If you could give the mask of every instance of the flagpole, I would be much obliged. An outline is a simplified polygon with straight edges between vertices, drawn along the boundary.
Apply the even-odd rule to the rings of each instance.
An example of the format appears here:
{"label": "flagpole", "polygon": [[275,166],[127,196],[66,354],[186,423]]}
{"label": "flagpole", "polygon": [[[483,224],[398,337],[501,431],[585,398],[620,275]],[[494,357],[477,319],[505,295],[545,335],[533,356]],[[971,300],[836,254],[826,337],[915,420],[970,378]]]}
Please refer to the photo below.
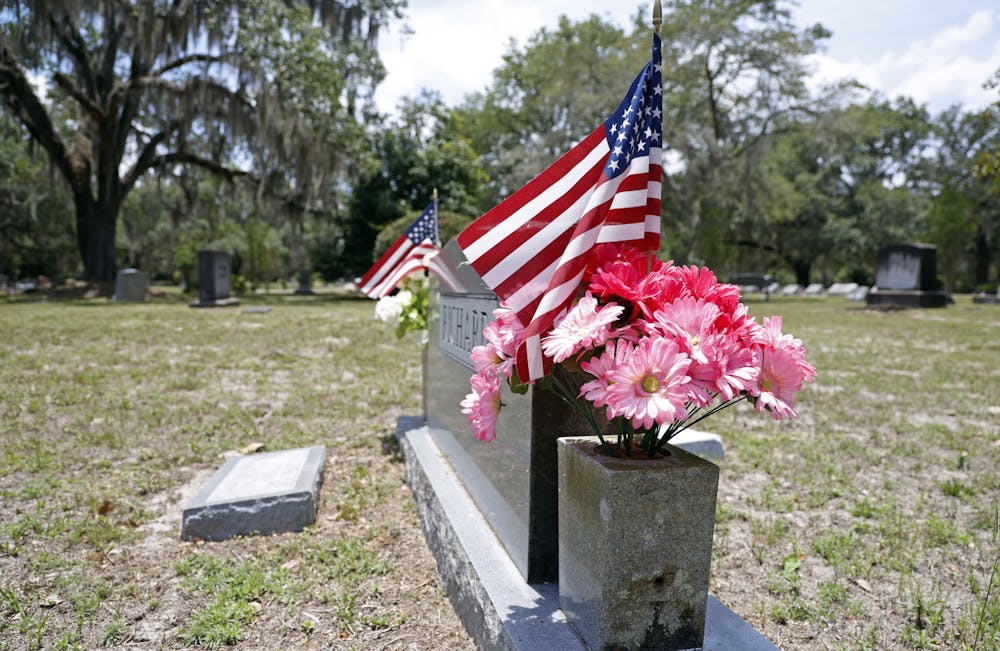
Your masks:
{"label": "flagpole", "polygon": [[[662,21],[662,11],[661,0],[654,0],[652,15],[652,25],[655,33],[658,37],[661,31]],[[651,273],[654,254],[651,250],[647,250],[646,263],[646,270],[647,274]]]}
{"label": "flagpole", "polygon": [[440,228],[440,218],[438,192],[437,188],[435,187],[432,192],[432,199],[434,207],[435,221],[435,243],[439,248],[441,247]]}

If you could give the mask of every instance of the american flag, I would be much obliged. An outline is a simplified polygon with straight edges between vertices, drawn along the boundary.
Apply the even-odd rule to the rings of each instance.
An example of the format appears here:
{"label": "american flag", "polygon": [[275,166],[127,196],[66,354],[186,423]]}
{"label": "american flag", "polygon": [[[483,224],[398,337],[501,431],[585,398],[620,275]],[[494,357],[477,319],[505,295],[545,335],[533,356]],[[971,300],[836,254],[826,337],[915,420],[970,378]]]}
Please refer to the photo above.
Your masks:
{"label": "american flag", "polygon": [[544,377],[551,362],[541,352],[540,341],[559,314],[571,304],[596,244],[606,242],[629,243],[655,252],[659,247],[662,141],[662,69],[659,37],[654,34],[651,60],[637,76],[617,110],[606,121],[534,179],[466,228],[458,237],[460,248],[487,285],[515,311],[522,323],[527,324],[525,340],[517,354],[517,373],[522,382]]}
{"label": "american flag", "polygon": [[376,262],[361,279],[360,289],[371,298],[381,298],[389,293],[409,274],[425,268],[424,260],[427,255],[436,253],[439,249],[435,241],[438,231],[436,202],[432,202],[413,223]]}

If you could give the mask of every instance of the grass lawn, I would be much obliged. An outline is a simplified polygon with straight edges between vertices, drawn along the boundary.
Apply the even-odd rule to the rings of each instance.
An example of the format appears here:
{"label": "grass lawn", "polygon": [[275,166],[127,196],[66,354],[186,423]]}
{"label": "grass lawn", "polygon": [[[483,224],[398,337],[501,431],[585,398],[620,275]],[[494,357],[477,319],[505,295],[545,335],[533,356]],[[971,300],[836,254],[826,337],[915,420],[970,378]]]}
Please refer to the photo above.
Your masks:
{"label": "grass lawn", "polygon": [[[395,419],[421,410],[419,352],[414,338],[398,341],[373,318],[373,302],[314,297],[274,296],[244,300],[244,305],[269,305],[268,314],[244,314],[241,308],[193,310],[173,297],[146,304],[112,304],[103,299],[0,303],[0,649],[131,647],[453,649],[474,648],[447,602],[423,539],[393,439]],[[780,422],[738,407],[705,422],[706,428],[723,436],[727,451],[720,481],[712,591],[784,649],[1000,649],[1000,473],[1000,306],[973,305],[967,296],[944,310],[867,311],[842,299],[747,301],[755,315],[783,314],[786,330],[803,339],[820,376],[800,394],[798,421]],[[202,544],[179,541],[180,508],[231,452],[256,444],[268,451],[323,443],[329,451],[318,522],[303,533]]]}

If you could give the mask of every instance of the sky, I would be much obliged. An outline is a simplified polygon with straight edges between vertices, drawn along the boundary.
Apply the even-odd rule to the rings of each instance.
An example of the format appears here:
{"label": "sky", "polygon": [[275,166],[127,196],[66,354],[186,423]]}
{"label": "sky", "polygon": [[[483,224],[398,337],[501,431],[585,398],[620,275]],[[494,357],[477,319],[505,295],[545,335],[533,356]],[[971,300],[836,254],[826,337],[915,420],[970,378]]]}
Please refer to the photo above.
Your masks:
{"label": "sky", "polygon": [[[968,111],[982,108],[996,100],[1000,91],[982,88],[1000,66],[1000,4],[993,0],[803,0],[793,13],[800,27],[820,23],[833,33],[819,53],[811,58],[815,84],[852,77],[891,99],[904,94],[938,112],[959,103]],[[594,13],[625,27],[640,8],[639,3],[620,0],[409,0],[407,24],[413,32],[407,35],[396,29],[380,36],[380,52],[389,74],[374,97],[381,112],[392,112],[400,98],[415,95],[423,88],[438,90],[446,103],[456,105],[469,93],[485,89],[512,39],[522,46],[540,27],[554,27],[561,14],[577,20]]]}

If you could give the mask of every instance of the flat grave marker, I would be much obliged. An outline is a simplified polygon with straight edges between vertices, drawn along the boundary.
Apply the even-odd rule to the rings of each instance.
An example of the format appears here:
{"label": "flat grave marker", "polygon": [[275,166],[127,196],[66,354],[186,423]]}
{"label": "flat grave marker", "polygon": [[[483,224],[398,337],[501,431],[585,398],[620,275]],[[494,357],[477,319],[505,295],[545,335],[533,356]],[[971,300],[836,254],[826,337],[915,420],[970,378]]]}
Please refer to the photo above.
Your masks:
{"label": "flat grave marker", "polygon": [[325,446],[302,448],[235,457],[227,460],[188,503],[183,510],[181,538],[185,540],[199,539],[217,541],[241,535],[259,534],[264,535],[300,530],[315,521],[326,455]]}

